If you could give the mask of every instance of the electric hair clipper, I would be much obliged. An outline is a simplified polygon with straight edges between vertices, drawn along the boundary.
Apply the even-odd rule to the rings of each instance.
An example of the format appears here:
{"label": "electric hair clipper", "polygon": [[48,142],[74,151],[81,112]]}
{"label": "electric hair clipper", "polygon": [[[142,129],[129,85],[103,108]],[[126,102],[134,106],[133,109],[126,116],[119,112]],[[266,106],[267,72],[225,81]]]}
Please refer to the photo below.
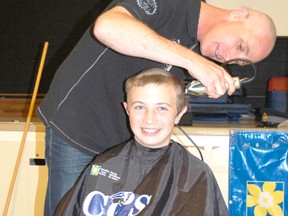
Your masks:
{"label": "electric hair clipper", "polygon": [[[255,79],[256,73],[256,68],[253,62],[248,59],[238,58],[236,59],[232,59],[225,62],[221,65],[225,70],[231,74],[232,71],[237,71],[241,73],[241,76],[246,73],[251,74],[251,77],[245,77],[240,79],[236,74],[235,77],[231,77],[234,79],[236,89],[240,89],[242,85],[250,82]],[[198,96],[207,95],[205,86],[200,82],[197,80],[193,80],[193,81],[187,84],[185,88],[185,94],[187,94],[193,96]],[[230,88],[228,87],[230,86],[226,85],[226,89]]]}
{"label": "electric hair clipper", "polygon": [[[185,94],[188,94],[192,96],[198,96],[207,95],[205,86],[200,82],[198,80],[194,80],[188,84],[185,88]],[[233,77],[235,84],[236,89],[240,89],[241,86],[239,77]],[[226,89],[228,89],[228,87],[230,86],[226,85]]]}

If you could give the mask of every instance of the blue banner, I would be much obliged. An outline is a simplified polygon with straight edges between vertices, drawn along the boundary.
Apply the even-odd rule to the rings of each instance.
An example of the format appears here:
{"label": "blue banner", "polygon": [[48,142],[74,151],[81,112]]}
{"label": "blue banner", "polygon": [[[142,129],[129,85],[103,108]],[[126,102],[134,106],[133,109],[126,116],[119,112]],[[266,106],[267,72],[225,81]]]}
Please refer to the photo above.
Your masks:
{"label": "blue banner", "polygon": [[229,159],[229,202],[228,202],[230,214],[232,216],[284,216],[288,216],[288,131],[256,130],[240,131],[231,131],[230,134]]}

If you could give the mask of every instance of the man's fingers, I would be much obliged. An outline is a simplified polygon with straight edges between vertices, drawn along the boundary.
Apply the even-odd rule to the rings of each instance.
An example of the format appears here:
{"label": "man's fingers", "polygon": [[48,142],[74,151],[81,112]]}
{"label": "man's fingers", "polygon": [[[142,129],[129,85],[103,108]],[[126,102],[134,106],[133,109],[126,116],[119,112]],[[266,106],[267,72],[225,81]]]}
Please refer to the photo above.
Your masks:
{"label": "man's fingers", "polygon": [[[226,83],[226,88],[228,92],[228,95],[232,95],[236,89],[235,82],[235,80],[229,76],[230,77],[225,77]],[[239,80],[238,81],[239,83]]]}
{"label": "man's fingers", "polygon": [[209,98],[218,98],[223,95],[224,95],[226,91],[225,87],[223,92],[222,90],[223,93],[219,92],[221,93],[217,92],[217,89],[213,86],[211,89],[213,90],[208,90],[210,89],[206,87],[205,91],[206,89],[206,94],[207,94]]}

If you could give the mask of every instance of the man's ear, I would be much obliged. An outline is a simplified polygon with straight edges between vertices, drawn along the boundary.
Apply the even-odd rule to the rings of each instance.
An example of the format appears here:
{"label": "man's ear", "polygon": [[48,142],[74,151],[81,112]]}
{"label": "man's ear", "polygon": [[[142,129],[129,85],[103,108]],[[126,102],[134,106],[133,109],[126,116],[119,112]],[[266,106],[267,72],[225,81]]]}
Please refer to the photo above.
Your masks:
{"label": "man's ear", "polygon": [[126,111],[127,115],[129,115],[128,106],[126,102],[123,102],[123,105]]}
{"label": "man's ear", "polygon": [[187,106],[185,106],[182,110],[176,117],[174,124],[178,124],[181,118],[187,110]]}
{"label": "man's ear", "polygon": [[232,10],[229,16],[229,20],[232,21],[240,21],[246,19],[249,15],[249,10],[245,8],[242,8],[238,9]]}

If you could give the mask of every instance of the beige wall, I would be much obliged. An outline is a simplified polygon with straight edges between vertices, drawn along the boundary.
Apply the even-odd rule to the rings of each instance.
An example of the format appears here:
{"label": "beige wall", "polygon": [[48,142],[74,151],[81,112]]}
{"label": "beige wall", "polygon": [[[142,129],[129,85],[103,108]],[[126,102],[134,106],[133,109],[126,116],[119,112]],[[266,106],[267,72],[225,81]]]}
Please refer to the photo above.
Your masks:
{"label": "beige wall", "polygon": [[270,16],[274,21],[277,29],[277,35],[280,36],[288,36],[288,17],[287,13],[288,9],[288,1],[286,0],[206,0],[207,3],[223,8],[230,9],[244,7],[246,7],[258,10],[264,12]]}

